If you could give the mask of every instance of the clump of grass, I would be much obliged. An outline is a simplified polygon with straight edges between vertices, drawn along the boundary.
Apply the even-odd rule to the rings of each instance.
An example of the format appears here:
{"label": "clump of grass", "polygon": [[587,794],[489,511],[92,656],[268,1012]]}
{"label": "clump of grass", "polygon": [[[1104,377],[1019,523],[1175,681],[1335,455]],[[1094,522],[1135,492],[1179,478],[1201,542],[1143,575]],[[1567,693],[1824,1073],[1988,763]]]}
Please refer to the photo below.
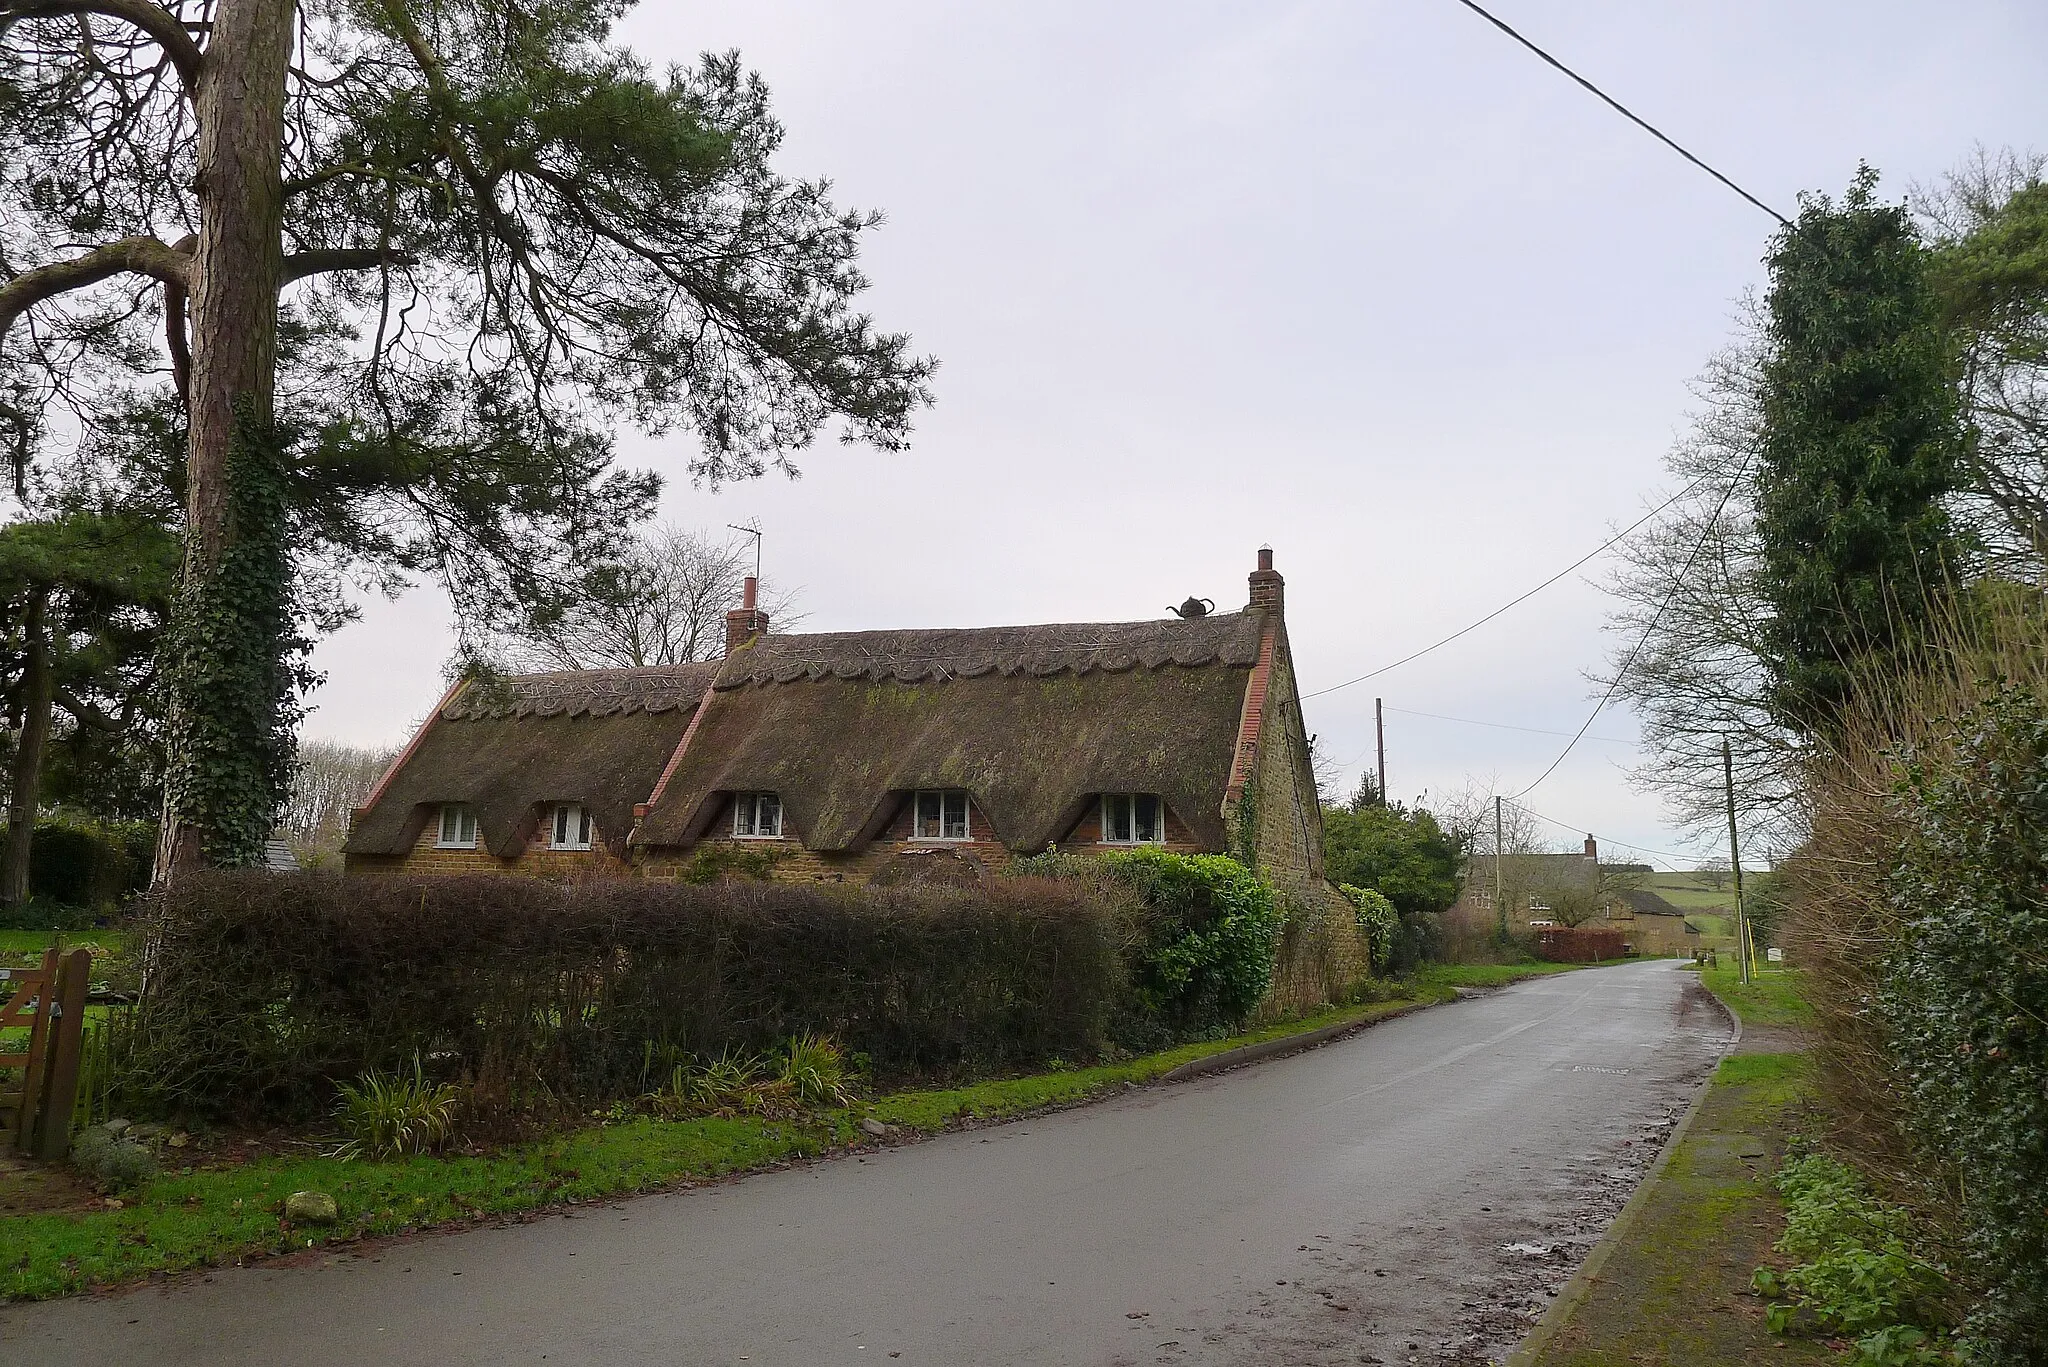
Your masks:
{"label": "clump of grass", "polygon": [[347,1138],[334,1155],[345,1160],[363,1157],[375,1159],[439,1152],[454,1136],[461,1097],[460,1089],[453,1084],[433,1082],[426,1077],[417,1057],[410,1070],[389,1074],[374,1071],[364,1074],[355,1084],[341,1084],[337,1116]]}
{"label": "clump of grass", "polygon": [[817,1107],[846,1105],[850,1098],[847,1069],[842,1049],[831,1037],[806,1032],[790,1039],[783,1053],[780,1076],[799,1105]]}

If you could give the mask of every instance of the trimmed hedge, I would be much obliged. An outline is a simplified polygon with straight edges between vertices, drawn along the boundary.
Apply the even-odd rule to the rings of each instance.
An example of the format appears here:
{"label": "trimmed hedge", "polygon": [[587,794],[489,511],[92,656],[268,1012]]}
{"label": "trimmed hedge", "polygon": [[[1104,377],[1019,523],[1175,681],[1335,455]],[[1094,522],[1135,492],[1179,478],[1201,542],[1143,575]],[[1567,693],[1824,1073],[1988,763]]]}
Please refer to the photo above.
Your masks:
{"label": "trimmed hedge", "polygon": [[478,1109],[509,1113],[598,1104],[644,1093],[685,1057],[709,1058],[731,1048],[766,1050],[804,1031],[828,1033],[882,1076],[1009,1068],[1095,1055],[1127,991],[1114,915],[1076,885],[1043,879],[998,879],[978,888],[854,888],[747,882],[693,886],[614,878],[565,884],[496,875],[441,877],[213,872],[192,875],[150,902],[148,983],[122,1071],[161,1110],[242,1119],[306,1117],[332,1104],[334,1082],[424,1059],[435,1074],[471,1081]]}
{"label": "trimmed hedge", "polygon": [[1620,959],[1626,954],[1627,942],[1622,931],[1612,928],[1582,926],[1537,928],[1533,936],[1536,957],[1554,962],[1597,962]]}
{"label": "trimmed hedge", "polygon": [[2009,685],[1943,726],[1906,762],[1892,809],[1905,831],[1884,890],[1899,927],[1880,974],[1874,1006],[1887,1038],[1910,1133],[1943,1177],[1942,1194],[1959,1214],[1968,1279],[1984,1293],[1963,1325],[1968,1361],[2001,1367],[2048,1362],[2048,698]]}

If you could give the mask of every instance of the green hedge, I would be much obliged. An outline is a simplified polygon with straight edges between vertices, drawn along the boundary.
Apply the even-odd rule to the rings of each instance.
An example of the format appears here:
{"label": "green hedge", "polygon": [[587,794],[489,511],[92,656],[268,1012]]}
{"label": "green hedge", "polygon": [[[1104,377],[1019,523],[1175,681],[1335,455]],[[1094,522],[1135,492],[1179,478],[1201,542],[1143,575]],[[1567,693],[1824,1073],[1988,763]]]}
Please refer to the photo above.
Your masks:
{"label": "green hedge", "polygon": [[422,877],[244,872],[192,874],[149,902],[150,985],[122,1047],[124,1084],[155,1110],[253,1119],[306,1117],[331,1105],[334,1083],[422,1058],[439,1074],[475,1083],[479,1108],[515,1113],[639,1096],[685,1057],[709,1058],[731,1048],[764,1051],[805,1030],[830,1034],[884,1077],[1026,1066],[1095,1055],[1129,992],[1118,954],[1124,937],[1112,914],[1075,885],[1039,879],[998,879],[981,888],[871,888],[743,882],[699,886],[617,878],[564,884],[509,876]]}
{"label": "green hedge", "polygon": [[1909,1126],[1957,1201],[1971,1280],[1987,1291],[1962,1328],[1970,1362],[2003,1366],[2048,1362],[2048,1055],[2048,704],[2031,692],[2009,687],[1953,721],[1908,761],[1894,803],[1908,830],[1886,890],[1900,923],[1898,939],[1883,968],[1876,1004],[1907,1099]]}

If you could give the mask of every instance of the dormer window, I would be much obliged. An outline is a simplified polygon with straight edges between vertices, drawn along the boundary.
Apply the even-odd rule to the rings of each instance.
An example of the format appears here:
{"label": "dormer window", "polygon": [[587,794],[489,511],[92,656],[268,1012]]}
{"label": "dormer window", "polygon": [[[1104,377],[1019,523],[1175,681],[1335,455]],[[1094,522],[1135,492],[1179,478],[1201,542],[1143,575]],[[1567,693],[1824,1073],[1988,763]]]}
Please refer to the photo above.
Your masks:
{"label": "dormer window", "polygon": [[782,836],[782,810],[778,793],[749,793],[736,796],[734,805],[733,836],[739,839],[776,839]]}
{"label": "dormer window", "polygon": [[919,840],[969,840],[968,795],[964,790],[924,790],[914,793],[912,838]]}
{"label": "dormer window", "polygon": [[477,825],[473,810],[466,804],[442,804],[439,811],[439,823],[436,848],[451,849],[474,849],[477,844]]}
{"label": "dormer window", "polygon": [[554,806],[552,813],[550,847],[557,850],[587,851],[592,848],[592,824],[587,808],[580,804],[565,803]]}
{"label": "dormer window", "polygon": [[1165,841],[1163,801],[1157,794],[1105,794],[1102,798],[1101,822],[1103,843],[1125,845],[1161,844]]}

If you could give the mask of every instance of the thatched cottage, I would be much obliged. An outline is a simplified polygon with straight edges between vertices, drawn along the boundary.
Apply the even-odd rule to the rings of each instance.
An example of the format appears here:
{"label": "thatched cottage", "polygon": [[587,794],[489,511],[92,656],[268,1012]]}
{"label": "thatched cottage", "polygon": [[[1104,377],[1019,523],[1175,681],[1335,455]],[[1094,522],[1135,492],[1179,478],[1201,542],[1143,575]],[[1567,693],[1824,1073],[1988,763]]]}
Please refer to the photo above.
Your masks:
{"label": "thatched cottage", "polygon": [[1283,613],[1283,580],[1262,548],[1243,611],[1124,623],[776,635],[752,597],[729,614],[726,657],[704,664],[527,675],[451,689],[356,813],[345,851],[350,870],[596,872],[672,877],[734,867],[782,879],[858,880],[913,871],[966,877],[1051,846],[1079,850],[1136,846],[1248,855],[1277,883],[1324,895],[1320,819]]}

